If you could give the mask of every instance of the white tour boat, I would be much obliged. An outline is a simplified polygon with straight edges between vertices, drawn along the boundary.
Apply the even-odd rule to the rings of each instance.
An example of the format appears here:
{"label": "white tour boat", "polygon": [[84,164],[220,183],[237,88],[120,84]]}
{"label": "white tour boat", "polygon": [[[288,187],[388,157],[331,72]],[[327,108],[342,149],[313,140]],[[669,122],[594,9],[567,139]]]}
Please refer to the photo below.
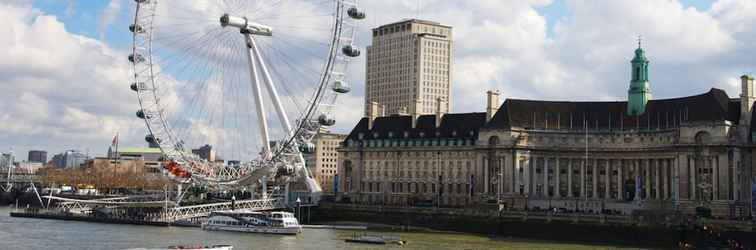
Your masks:
{"label": "white tour boat", "polygon": [[206,222],[201,225],[204,230],[230,231],[258,233],[281,234],[295,235],[301,232],[301,226],[298,222],[293,213],[285,212],[260,212],[238,211],[221,211],[217,212],[212,212],[210,216]]}

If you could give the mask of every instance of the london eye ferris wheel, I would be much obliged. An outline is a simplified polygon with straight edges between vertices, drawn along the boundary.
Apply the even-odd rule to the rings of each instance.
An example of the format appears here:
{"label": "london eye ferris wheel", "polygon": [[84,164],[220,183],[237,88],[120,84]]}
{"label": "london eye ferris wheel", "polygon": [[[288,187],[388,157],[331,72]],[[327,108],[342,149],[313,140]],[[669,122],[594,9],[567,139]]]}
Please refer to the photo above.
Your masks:
{"label": "london eye ferris wheel", "polygon": [[[163,169],[170,177],[179,182],[214,186],[243,185],[269,178],[286,182],[302,181],[311,192],[319,192],[320,188],[306,168],[303,153],[311,153],[314,149],[312,139],[321,129],[335,124],[334,107],[338,96],[349,92],[351,88],[346,76],[347,64],[362,53],[355,45],[356,23],[366,17],[355,0],[135,0],[136,6],[133,23],[130,27],[133,37],[132,51],[128,58],[133,68],[132,90],[137,93],[140,107],[135,115],[144,121],[149,132],[144,140],[159,147],[165,156]],[[212,144],[221,157],[231,161],[217,161],[192,153],[191,148]]]}

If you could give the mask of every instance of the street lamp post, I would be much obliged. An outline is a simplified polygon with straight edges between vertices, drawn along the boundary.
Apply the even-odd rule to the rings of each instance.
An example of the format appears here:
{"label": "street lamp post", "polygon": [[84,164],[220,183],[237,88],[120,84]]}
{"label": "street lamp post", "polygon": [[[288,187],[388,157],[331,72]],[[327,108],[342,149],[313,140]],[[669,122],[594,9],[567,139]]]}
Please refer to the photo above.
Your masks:
{"label": "street lamp post", "polygon": [[502,202],[503,184],[503,171],[500,170],[498,174],[498,185],[497,202],[500,203]]}
{"label": "street lamp post", "polygon": [[236,199],[235,195],[232,195],[231,200],[231,210],[235,210],[235,205]]}
{"label": "street lamp post", "polygon": [[296,216],[298,221],[300,221],[300,212],[301,200],[298,196],[296,200],[296,202],[295,200],[297,207]]}

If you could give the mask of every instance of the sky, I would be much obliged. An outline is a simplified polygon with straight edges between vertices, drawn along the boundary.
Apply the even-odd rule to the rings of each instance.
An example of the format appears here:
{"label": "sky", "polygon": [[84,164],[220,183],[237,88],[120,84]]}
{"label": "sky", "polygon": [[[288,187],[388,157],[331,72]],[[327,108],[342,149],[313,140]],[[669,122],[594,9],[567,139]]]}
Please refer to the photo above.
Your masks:
{"label": "sky", "polygon": [[[744,74],[756,74],[756,0],[623,0],[603,1],[581,0],[360,0],[361,6],[369,17],[359,22],[356,45],[364,49],[370,42],[370,28],[407,18],[421,18],[452,26],[455,39],[451,105],[453,112],[482,112],[485,108],[485,91],[495,89],[501,91],[503,98],[520,98],[554,100],[625,100],[630,78],[630,62],[640,34],[650,61],[651,88],[655,99],[699,94],[714,88],[722,88],[733,98],[739,95],[739,77]],[[131,47],[131,34],[127,31],[134,14],[134,0],[77,1],[73,0],[3,0],[0,4],[0,57],[0,120],[0,153],[12,149],[23,159],[30,149],[46,150],[53,154],[68,149],[75,149],[103,156],[116,133],[120,135],[121,146],[144,146],[145,124],[133,115],[139,107],[135,93],[128,89],[132,73],[126,59]],[[363,115],[364,56],[351,63],[347,75],[354,88],[350,94],[338,100],[335,131],[347,133]],[[299,0],[289,0],[293,5]]]}

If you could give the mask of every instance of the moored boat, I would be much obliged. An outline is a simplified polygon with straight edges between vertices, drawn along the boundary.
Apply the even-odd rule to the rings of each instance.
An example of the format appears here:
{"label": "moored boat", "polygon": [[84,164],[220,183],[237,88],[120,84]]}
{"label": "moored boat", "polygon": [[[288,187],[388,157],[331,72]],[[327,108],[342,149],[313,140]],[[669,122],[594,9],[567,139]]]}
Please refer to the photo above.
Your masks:
{"label": "moored boat", "polygon": [[257,233],[280,234],[295,235],[301,232],[301,226],[292,213],[286,212],[261,212],[239,211],[220,211],[218,212],[213,212],[205,223],[202,224],[203,230],[244,232]]}

